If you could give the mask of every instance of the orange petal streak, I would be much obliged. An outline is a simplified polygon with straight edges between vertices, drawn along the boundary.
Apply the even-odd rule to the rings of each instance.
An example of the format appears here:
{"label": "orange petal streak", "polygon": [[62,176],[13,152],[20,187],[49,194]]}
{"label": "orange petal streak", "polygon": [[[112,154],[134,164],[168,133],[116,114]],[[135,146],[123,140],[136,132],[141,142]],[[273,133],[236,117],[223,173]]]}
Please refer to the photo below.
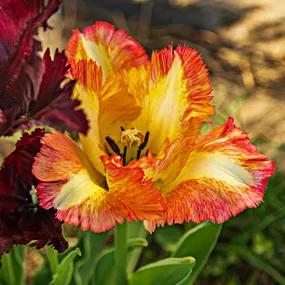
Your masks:
{"label": "orange petal streak", "polygon": [[[173,147],[167,148],[164,156],[152,164],[158,167],[163,167],[163,174],[157,179],[157,172],[145,163],[143,167],[147,166],[146,172],[149,178],[153,175],[153,180],[157,180],[155,184],[164,194],[165,199],[167,206],[167,210],[163,219],[159,220],[154,223],[146,222],[147,228],[152,232],[156,226],[180,223],[191,221],[198,223],[209,220],[215,223],[222,223],[246,209],[256,207],[262,202],[268,179],[274,173],[274,164],[267,157],[257,152],[255,146],[250,143],[247,135],[234,125],[232,117],[222,126],[211,131],[207,134],[198,138],[195,145],[190,145],[194,142],[189,141],[191,152],[185,152],[187,156],[186,162],[182,159],[183,153],[178,151]],[[181,165],[180,171],[179,175],[173,176],[171,164],[176,166]],[[181,139],[181,146],[185,145],[185,140]],[[167,151],[174,151],[177,155],[168,153]],[[175,177],[171,182],[168,176]],[[176,160],[184,162],[179,164]],[[166,170],[170,171],[168,174]]]}
{"label": "orange petal streak", "polygon": [[107,179],[110,187],[108,190],[103,176],[99,174],[88,160],[85,155],[76,143],[64,135],[58,132],[45,135],[42,141],[43,145],[35,160],[33,167],[33,173],[40,181],[36,188],[40,204],[44,209],[55,208],[57,211],[56,215],[59,220],[74,226],[80,226],[82,230],[92,229],[95,232],[101,232],[114,227],[117,222],[122,223],[125,219],[129,221],[147,219],[151,221],[158,219],[163,211],[161,204],[161,194],[155,189],[150,181],[143,181],[143,171],[137,167],[130,167],[124,168],[115,158],[111,159],[105,158],[104,161],[107,170]]}
{"label": "orange petal streak", "polygon": [[161,218],[164,209],[162,195],[154,186],[151,180],[146,179],[143,171],[137,164],[135,160],[128,165],[123,167],[120,157],[116,156],[112,156],[112,158],[102,158],[106,166],[106,176],[108,185],[111,193],[117,197],[124,204],[126,217],[129,221],[134,219],[137,220],[148,220],[152,221]]}
{"label": "orange petal streak", "polygon": [[114,26],[105,22],[96,22],[96,23],[85,28],[82,33],[77,30],[73,31],[73,34],[67,46],[66,53],[69,60],[77,62],[82,59],[95,61],[97,65],[102,67],[103,73],[103,77],[106,79],[111,73],[132,67],[141,65],[147,61],[147,56],[142,46],[122,30],[115,30]]}
{"label": "orange petal streak", "polygon": [[136,98],[143,98],[141,106],[142,110],[140,116],[130,125],[144,132],[149,131],[150,133],[149,147],[157,154],[160,150],[166,138],[174,140],[181,136],[193,136],[193,131],[192,120],[197,118],[201,121],[209,121],[209,116],[214,115],[214,108],[210,103],[212,96],[210,96],[211,88],[207,70],[200,57],[196,51],[187,47],[181,46],[174,50],[170,45],[168,48],[157,52],[153,52],[150,62],[146,68],[141,66],[139,72],[144,76],[143,80],[136,80],[137,76],[129,71],[127,75],[127,81],[129,85],[129,90],[136,94]]}
{"label": "orange petal streak", "polygon": [[184,116],[183,120],[185,124],[187,128],[187,119],[195,117],[208,121],[209,116],[215,115],[215,107],[209,102],[213,99],[211,95],[212,90],[208,74],[208,71],[200,56],[196,50],[185,46],[178,46],[173,52],[173,47],[169,45],[169,47],[157,52],[153,52],[151,59],[151,72],[153,80],[156,81],[167,74],[171,68],[171,67],[176,56],[178,56],[182,63],[185,78],[187,82],[187,106],[184,111]]}

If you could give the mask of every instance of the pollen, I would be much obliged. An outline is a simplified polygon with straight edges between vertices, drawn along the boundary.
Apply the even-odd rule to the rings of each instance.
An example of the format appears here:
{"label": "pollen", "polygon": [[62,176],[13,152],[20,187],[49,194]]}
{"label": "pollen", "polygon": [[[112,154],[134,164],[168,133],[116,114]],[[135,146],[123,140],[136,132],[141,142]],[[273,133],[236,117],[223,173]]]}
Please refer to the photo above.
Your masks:
{"label": "pollen", "polygon": [[121,135],[121,145],[129,148],[132,147],[141,145],[144,139],[144,134],[140,131],[135,128],[131,128],[131,129],[122,130]]}

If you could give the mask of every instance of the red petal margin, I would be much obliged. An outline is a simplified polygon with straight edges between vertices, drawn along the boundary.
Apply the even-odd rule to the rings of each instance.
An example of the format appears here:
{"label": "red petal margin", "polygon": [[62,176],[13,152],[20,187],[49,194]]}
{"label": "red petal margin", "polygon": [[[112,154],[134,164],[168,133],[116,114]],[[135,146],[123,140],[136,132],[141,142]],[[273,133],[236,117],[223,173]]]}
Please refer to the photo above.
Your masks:
{"label": "red petal margin", "polygon": [[68,246],[61,233],[61,223],[55,219],[54,210],[47,211],[33,204],[30,192],[32,185],[36,183],[31,171],[34,158],[41,146],[40,140],[44,134],[44,130],[37,129],[30,135],[25,133],[22,137],[16,144],[16,148],[5,160],[0,171],[0,257],[4,252],[9,252],[14,244],[29,244],[40,248],[48,244],[53,246],[60,252],[64,251]]}
{"label": "red petal margin", "polygon": [[[102,159],[106,168],[106,178],[109,188],[107,187],[106,182],[103,176],[99,175],[89,162],[85,155],[76,143],[61,133],[57,132],[45,136],[42,141],[43,145],[35,160],[33,167],[33,173],[41,181],[37,186],[37,193],[41,206],[46,209],[56,208],[56,216],[59,220],[76,227],[80,226],[82,231],[90,229],[95,232],[102,232],[111,229],[118,223],[123,223],[125,219],[129,221],[136,220],[156,220],[162,215],[163,211],[161,193],[155,189],[150,181],[144,180],[144,174],[142,170],[134,165],[123,167],[121,159],[115,156],[111,158],[105,157]],[[60,197],[61,194],[65,195]]]}
{"label": "red petal margin", "polygon": [[91,59],[87,55],[85,50],[82,45],[82,38],[85,38],[101,46],[110,60],[113,71],[121,71],[122,69],[126,69],[138,66],[147,62],[148,58],[143,47],[123,30],[116,30],[114,26],[106,22],[99,22],[99,21],[85,28],[82,33],[78,30],[74,30],[66,49],[67,56],[70,61],[76,61],[83,59],[87,60]]}
{"label": "red petal margin", "polygon": [[[146,226],[149,231],[153,231],[156,226],[162,226],[166,223],[170,225],[192,221],[198,223],[209,220],[215,223],[222,223],[235,216],[247,208],[255,208],[262,202],[267,184],[268,180],[274,173],[274,162],[270,160],[265,156],[257,152],[256,147],[250,143],[248,135],[235,126],[233,119],[229,118],[225,124],[217,128],[198,138],[195,145],[192,146],[192,152],[188,153],[188,160],[180,170],[180,175],[174,177],[171,182],[169,178],[173,173],[167,174],[167,169],[173,171],[172,165],[177,166],[182,159],[183,154],[176,150],[176,154],[166,153],[176,148],[168,148],[164,150],[167,152],[155,161],[152,158],[154,170],[145,162],[143,163],[149,168],[144,171],[149,174],[149,177],[160,178],[159,188],[164,194],[167,210],[164,218],[153,223],[147,221]],[[238,166],[252,175],[253,181],[251,182],[240,173],[241,170],[236,168]],[[164,173],[161,173],[155,168],[163,166]],[[232,179],[237,179],[241,182],[232,184]],[[219,163],[220,155],[224,158]],[[211,171],[216,172],[216,175],[212,175]],[[180,144],[183,145],[183,139]],[[198,177],[194,175],[198,173]]]}
{"label": "red petal margin", "polygon": [[186,46],[178,46],[174,51],[171,45],[167,48],[153,52],[151,59],[151,71],[152,79],[155,81],[169,72],[175,57],[176,53],[182,62],[185,78],[188,83],[188,106],[184,113],[185,117],[198,117],[202,120],[208,121],[209,116],[215,115],[215,107],[209,102],[213,99],[211,95],[212,90],[208,73],[208,71],[200,56],[197,51]]}

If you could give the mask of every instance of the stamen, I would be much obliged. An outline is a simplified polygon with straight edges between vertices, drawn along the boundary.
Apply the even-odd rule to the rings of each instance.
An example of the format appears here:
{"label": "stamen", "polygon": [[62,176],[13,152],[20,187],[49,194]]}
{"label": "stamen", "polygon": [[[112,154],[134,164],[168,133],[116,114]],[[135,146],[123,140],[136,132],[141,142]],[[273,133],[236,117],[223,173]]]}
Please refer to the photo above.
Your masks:
{"label": "stamen", "polygon": [[137,151],[137,155],[136,159],[138,160],[139,159],[141,154],[141,150],[139,150]]}
{"label": "stamen", "polygon": [[122,126],[120,127],[122,132],[125,131],[125,128]]}
{"label": "stamen", "polygon": [[148,142],[150,133],[149,131],[147,132],[146,133],[144,139],[144,140],[141,144],[140,143],[139,150],[143,150],[146,146]]}
{"label": "stamen", "polygon": [[148,142],[150,133],[149,131],[147,132],[146,133],[144,139],[144,141],[139,145],[137,153],[137,159],[138,159],[140,158],[141,152],[146,146]]}
{"label": "stamen", "polygon": [[105,138],[107,142],[111,148],[117,155],[121,156],[120,149],[116,143],[111,137],[108,136]]}
{"label": "stamen", "polygon": [[123,155],[123,166],[127,165],[126,164],[127,148],[125,145]]}

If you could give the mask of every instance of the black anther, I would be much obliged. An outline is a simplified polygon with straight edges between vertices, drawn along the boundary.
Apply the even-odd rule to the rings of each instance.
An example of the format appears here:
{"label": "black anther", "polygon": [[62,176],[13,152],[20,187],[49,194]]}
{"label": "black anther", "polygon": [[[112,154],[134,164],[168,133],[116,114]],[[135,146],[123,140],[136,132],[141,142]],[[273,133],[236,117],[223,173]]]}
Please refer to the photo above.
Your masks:
{"label": "black anther", "polygon": [[140,144],[138,149],[141,151],[145,148],[148,142],[150,133],[149,131],[147,132],[146,133],[144,139],[144,141]]}
{"label": "black anther", "polygon": [[107,142],[111,148],[117,155],[121,156],[120,149],[113,139],[110,137],[108,136],[105,138]]}
{"label": "black anther", "polygon": [[141,154],[141,150],[139,150],[137,151],[137,155],[136,159],[138,160],[139,159]]}
{"label": "black anther", "polygon": [[144,139],[144,141],[139,145],[137,153],[137,159],[138,159],[140,158],[141,152],[146,146],[148,142],[150,133],[149,131],[147,132],[146,133]]}
{"label": "black anther", "polygon": [[123,166],[127,165],[126,164],[127,148],[125,145],[123,155]]}

